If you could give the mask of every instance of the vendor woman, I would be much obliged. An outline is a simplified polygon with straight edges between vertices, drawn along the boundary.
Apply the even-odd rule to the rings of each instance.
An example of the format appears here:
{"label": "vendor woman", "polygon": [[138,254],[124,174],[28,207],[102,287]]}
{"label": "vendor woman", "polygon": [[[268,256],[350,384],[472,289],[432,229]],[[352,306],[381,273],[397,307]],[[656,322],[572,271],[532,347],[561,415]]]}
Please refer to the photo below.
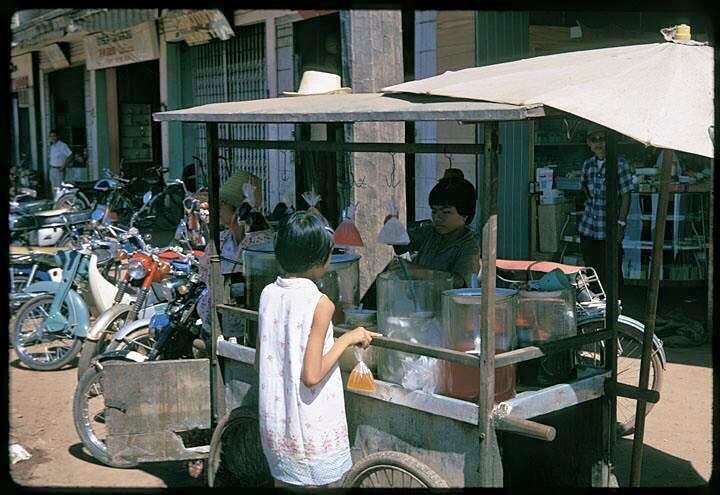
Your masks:
{"label": "vendor woman", "polygon": [[[468,227],[474,217],[477,197],[474,186],[466,180],[460,169],[448,169],[443,177],[431,191],[428,200],[432,213],[432,222],[409,232],[410,240],[409,250],[416,253],[413,258],[413,265],[434,270],[446,271],[454,274],[454,287],[471,287],[472,274],[477,274],[480,267],[480,246],[473,233]],[[396,248],[397,253],[403,252]]]}
{"label": "vendor woman", "polygon": [[[233,283],[233,275],[242,273],[242,254],[243,250],[255,244],[272,241],[273,237],[273,231],[262,214],[257,210],[261,197],[261,185],[258,177],[243,170],[228,179],[220,190],[219,224],[226,228],[220,233],[221,253],[221,273]],[[209,296],[206,288],[198,302],[198,310],[203,320],[205,329],[209,330]],[[208,260],[206,255],[199,260],[207,284],[208,270]],[[249,190],[247,184],[252,186]]]}

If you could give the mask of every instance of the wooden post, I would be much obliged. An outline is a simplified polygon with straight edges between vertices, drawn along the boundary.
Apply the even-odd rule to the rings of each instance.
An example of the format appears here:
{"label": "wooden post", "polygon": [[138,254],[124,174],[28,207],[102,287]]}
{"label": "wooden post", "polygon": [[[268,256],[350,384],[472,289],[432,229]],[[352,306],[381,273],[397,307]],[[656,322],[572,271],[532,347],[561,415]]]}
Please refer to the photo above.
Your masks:
{"label": "wooden post", "polygon": [[715,177],[714,167],[711,162],[710,166],[712,174],[709,180],[709,215],[708,213],[709,223],[708,235],[703,241],[708,246],[706,267],[708,271],[707,276],[707,331],[708,339],[712,340],[714,332],[713,321],[713,300],[714,278],[714,187],[714,175]]}
{"label": "wooden post", "polygon": [[606,289],[606,329],[610,331],[610,337],[606,342],[606,369],[611,371],[611,382],[612,386],[608,389],[604,404],[605,410],[604,416],[607,422],[603,426],[606,437],[606,449],[603,461],[608,465],[607,473],[612,475],[612,469],[616,436],[617,408],[616,386],[617,380],[617,336],[618,304],[618,271],[619,249],[622,244],[622,239],[618,239],[618,167],[617,144],[619,136],[615,131],[607,129],[606,134],[606,163],[605,163],[607,186],[606,196],[607,200],[606,265],[606,280],[602,281]]}
{"label": "wooden post", "polygon": [[483,228],[482,243],[482,278],[481,282],[482,292],[481,299],[480,388],[478,403],[478,420],[480,457],[478,467],[481,487],[501,487],[503,483],[503,470],[495,428],[493,415],[495,390],[495,307],[497,231],[497,207],[498,127],[497,122],[486,122],[484,126],[485,181],[487,185],[484,199],[486,220]]}
{"label": "wooden post", "polygon": [[217,304],[224,304],[224,285],[220,268],[219,219],[219,171],[217,139],[218,135],[218,123],[207,123],[206,128],[208,159],[208,176],[210,216],[210,237],[207,247],[210,264],[209,281],[209,296],[211,324],[210,373],[213,429],[225,412],[224,387],[223,379],[216,352],[217,340],[222,333],[219,318],[215,308]]}
{"label": "wooden post", "polygon": [[[672,167],[672,150],[664,149],[663,154],[663,163],[653,243],[653,252],[651,262],[651,275],[649,280],[647,302],[647,313],[644,332],[639,384],[640,392],[647,390],[649,381],[649,372],[656,318],[657,303],[659,292],[659,278],[663,263],[663,250],[667,212],[667,207],[669,200],[669,189]],[[646,401],[642,398],[638,398],[636,410],[634,435],[631,462],[631,486],[635,487],[640,486],[640,481],[646,409]]]}

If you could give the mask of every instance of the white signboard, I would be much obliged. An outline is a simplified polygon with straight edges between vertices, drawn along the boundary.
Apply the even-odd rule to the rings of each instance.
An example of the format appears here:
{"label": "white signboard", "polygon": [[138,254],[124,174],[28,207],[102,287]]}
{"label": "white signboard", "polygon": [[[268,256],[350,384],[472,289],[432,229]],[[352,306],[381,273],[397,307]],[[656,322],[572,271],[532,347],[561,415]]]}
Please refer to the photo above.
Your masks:
{"label": "white signboard", "polygon": [[107,68],[155,59],[159,59],[159,49],[157,32],[154,19],[130,28],[88,36],[84,39],[86,55],[86,69],[93,70]]}

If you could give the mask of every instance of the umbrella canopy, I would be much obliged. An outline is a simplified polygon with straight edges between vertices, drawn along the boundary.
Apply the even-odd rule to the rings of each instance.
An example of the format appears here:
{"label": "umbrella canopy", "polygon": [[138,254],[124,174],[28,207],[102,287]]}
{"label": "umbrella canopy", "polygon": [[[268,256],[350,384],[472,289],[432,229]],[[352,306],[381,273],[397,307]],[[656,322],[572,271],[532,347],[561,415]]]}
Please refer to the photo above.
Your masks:
{"label": "umbrella canopy", "polygon": [[671,149],[712,157],[714,149],[711,130],[714,120],[713,48],[695,43],[666,42],[572,52],[532,58],[494,65],[466,69],[384,88],[384,92],[402,92],[471,99],[526,106],[543,105],[561,110],[617,131],[647,145]]}

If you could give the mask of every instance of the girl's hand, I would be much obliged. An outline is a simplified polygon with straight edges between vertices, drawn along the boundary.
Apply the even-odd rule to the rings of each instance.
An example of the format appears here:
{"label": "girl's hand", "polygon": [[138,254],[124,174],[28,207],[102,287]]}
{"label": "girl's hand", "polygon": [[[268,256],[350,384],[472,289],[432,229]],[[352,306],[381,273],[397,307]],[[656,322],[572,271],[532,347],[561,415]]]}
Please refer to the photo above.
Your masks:
{"label": "girl's hand", "polygon": [[348,347],[352,345],[360,345],[364,349],[370,345],[372,338],[378,336],[382,336],[382,334],[377,333],[369,331],[363,327],[357,327],[349,332],[343,335],[343,338],[347,341]]}

